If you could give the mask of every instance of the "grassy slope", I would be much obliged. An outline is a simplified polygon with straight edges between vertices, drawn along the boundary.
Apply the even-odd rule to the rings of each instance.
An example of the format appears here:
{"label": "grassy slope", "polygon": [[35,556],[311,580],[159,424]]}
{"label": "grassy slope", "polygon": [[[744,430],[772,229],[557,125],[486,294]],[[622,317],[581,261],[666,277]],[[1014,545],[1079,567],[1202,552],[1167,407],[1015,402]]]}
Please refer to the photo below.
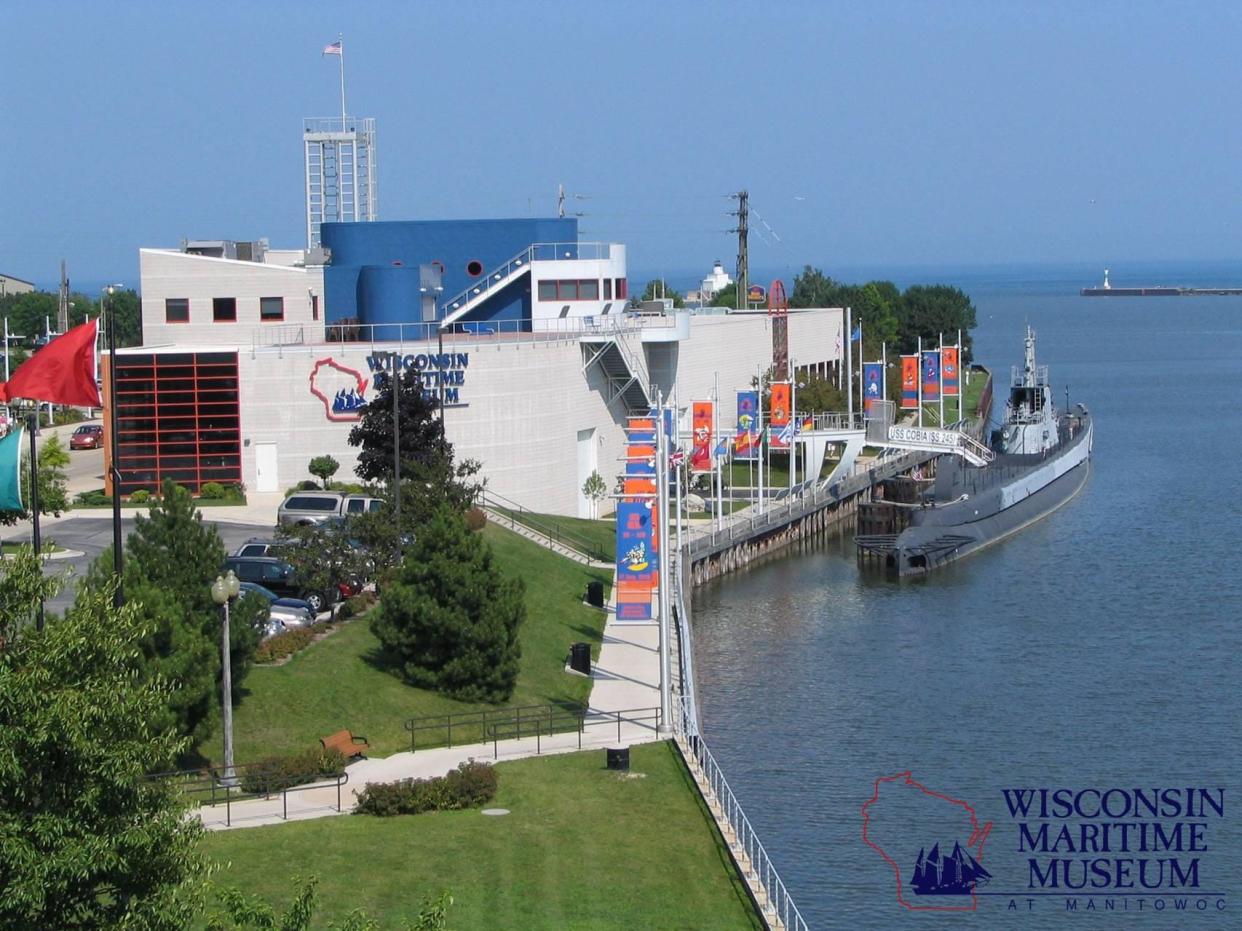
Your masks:
{"label": "grassy slope", "polygon": [[484,817],[477,811],[449,812],[383,819],[351,816],[210,834],[206,842],[208,853],[225,867],[217,878],[220,885],[234,885],[282,904],[288,902],[291,875],[318,876],[321,907],[314,927],[322,928],[360,906],[387,928],[415,912],[422,897],[448,890],[455,899],[448,921],[453,929],[713,928],[722,930],[760,928],[734,870],[675,750],[666,742],[632,749],[632,770],[646,777],[627,779],[605,770],[603,750],[500,764],[500,788],[493,805],[512,810],[506,817]]}
{"label": "grassy slope", "polygon": [[[248,762],[315,746],[319,738],[345,727],[368,738],[375,756],[409,749],[409,736],[402,725],[410,716],[475,710],[489,706],[471,705],[407,686],[386,668],[366,618],[346,624],[340,631],[302,652],[282,667],[252,669],[245,681],[247,694],[236,710],[234,724],[237,761]],[[572,641],[589,641],[597,658],[605,615],[580,603],[591,578],[611,583],[607,570],[592,570],[556,555],[504,529],[491,525],[483,530],[503,571],[526,580],[527,619],[521,630],[522,668],[511,705],[544,704],[560,700],[585,701],[590,683],[563,672],[564,661]],[[218,756],[218,746],[203,748]]]}
{"label": "grassy slope", "polygon": [[615,522],[612,518],[595,520],[524,511],[519,513],[503,508],[496,508],[501,514],[510,515],[520,523],[545,534],[574,548],[582,550],[585,545],[591,545],[592,551],[586,555],[603,556],[603,561],[609,561],[615,557]]}

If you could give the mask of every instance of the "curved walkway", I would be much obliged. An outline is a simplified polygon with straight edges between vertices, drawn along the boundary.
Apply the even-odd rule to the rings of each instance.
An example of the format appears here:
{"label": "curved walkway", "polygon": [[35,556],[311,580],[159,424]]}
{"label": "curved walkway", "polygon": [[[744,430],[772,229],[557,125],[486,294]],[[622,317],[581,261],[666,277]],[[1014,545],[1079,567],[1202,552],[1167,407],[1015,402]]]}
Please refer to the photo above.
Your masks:
{"label": "curved walkway", "polygon": [[197,813],[208,830],[223,830],[326,817],[351,811],[357,794],[366,784],[442,775],[469,759],[505,761],[542,754],[575,752],[580,749],[627,746],[657,740],[654,711],[659,708],[659,624],[616,624],[614,602],[610,600],[599,660],[593,665],[590,707],[583,734],[569,733],[401,753],[384,758],[359,760],[346,768],[350,781],[340,789],[340,813],[337,809],[338,791],[335,785],[305,789],[277,796],[198,808]]}

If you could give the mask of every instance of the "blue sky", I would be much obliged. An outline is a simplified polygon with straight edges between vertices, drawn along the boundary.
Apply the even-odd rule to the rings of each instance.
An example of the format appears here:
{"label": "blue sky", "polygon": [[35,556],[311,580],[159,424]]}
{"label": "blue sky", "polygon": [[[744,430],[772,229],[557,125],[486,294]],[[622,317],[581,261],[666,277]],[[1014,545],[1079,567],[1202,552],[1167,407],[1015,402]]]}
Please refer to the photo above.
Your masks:
{"label": "blue sky", "polygon": [[550,215],[558,182],[566,184],[586,238],[628,242],[632,271],[705,271],[716,256],[734,264],[730,192],[748,187],[753,208],[752,267],[835,267],[1234,258],[1242,203],[1242,55],[1242,4],[669,2],[583,3],[5,3],[5,54],[0,62],[1,174],[5,190],[0,239],[0,271],[44,283],[54,281],[62,255],[75,282],[119,280],[136,285],[137,249],[193,238],[269,238],[275,246],[302,246],[301,119],[339,112],[336,61],[320,51],[343,32],[349,110],[377,120],[380,217],[386,219]]}

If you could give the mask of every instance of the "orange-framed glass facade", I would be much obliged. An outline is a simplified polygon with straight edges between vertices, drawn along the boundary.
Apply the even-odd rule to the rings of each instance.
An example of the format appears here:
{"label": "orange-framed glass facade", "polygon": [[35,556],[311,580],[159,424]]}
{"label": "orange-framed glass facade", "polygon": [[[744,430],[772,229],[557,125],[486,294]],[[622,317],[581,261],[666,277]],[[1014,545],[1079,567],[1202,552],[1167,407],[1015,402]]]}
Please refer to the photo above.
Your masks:
{"label": "orange-framed glass facade", "polygon": [[242,478],[237,354],[232,352],[127,354],[116,357],[116,402],[119,442],[118,468],[121,474],[121,495],[128,495],[140,489],[156,490],[167,477],[197,493],[205,483],[238,484]]}

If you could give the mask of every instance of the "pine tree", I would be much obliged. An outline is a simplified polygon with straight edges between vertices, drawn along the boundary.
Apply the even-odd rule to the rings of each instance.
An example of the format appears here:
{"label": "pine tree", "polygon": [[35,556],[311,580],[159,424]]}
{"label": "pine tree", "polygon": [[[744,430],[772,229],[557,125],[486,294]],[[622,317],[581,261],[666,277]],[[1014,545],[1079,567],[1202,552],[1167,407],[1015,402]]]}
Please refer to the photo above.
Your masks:
{"label": "pine tree", "polygon": [[520,649],[517,633],[525,617],[524,586],[520,579],[506,579],[495,564],[493,555],[483,536],[468,532],[463,515],[450,506],[441,506],[407,551],[396,582],[387,589],[372,625],[375,635],[398,661],[405,680],[419,687],[434,689],[464,701],[504,702],[512,693],[519,672]]}
{"label": "pine tree", "polygon": [[[187,490],[166,480],[161,499],[152,503],[149,517],[138,516],[126,544],[123,575],[125,601],[135,603],[142,617],[150,622],[143,646],[148,675],[172,682],[175,686],[169,697],[167,720],[196,747],[210,735],[220,708],[221,657],[220,652],[221,611],[211,598],[210,585],[221,572],[226,553],[215,527],[204,523]],[[251,666],[260,635],[260,609],[254,597],[246,597],[235,603],[230,624],[230,653],[234,699],[239,696],[242,682]],[[96,560],[88,574],[86,587],[97,590],[108,584],[113,573],[111,547]]]}

